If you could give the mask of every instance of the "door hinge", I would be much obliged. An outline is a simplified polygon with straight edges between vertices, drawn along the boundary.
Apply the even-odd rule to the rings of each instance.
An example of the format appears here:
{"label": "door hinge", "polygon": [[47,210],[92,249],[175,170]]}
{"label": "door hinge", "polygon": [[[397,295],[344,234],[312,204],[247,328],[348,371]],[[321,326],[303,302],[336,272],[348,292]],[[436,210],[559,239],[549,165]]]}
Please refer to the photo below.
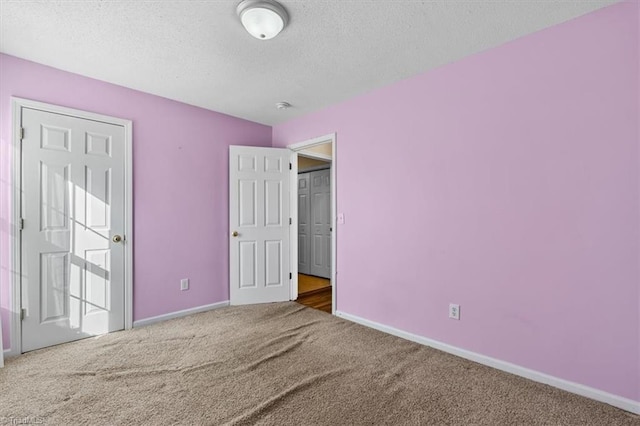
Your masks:
{"label": "door hinge", "polygon": [[19,220],[19,229],[22,230],[24,229],[24,220],[25,219],[21,218]]}
{"label": "door hinge", "polygon": [[292,170],[292,163],[289,163],[289,169]]}
{"label": "door hinge", "polygon": [[19,131],[19,140],[23,140],[24,138],[25,130],[22,126]]}
{"label": "door hinge", "polygon": [[289,278],[291,281],[292,277],[292,273],[289,273]]}
{"label": "door hinge", "polygon": [[26,316],[26,309],[24,308],[22,308],[20,312],[20,320],[24,320]]}
{"label": "door hinge", "polygon": [[289,224],[292,225],[292,218],[289,218]]}

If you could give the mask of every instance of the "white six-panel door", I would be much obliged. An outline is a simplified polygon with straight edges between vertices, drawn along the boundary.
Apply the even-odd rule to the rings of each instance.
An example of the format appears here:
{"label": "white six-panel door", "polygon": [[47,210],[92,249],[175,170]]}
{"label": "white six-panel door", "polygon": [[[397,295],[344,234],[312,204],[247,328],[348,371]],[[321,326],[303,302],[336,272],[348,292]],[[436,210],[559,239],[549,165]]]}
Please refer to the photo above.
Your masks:
{"label": "white six-panel door", "polygon": [[311,259],[310,266],[310,274],[313,275],[326,278],[331,278],[331,200],[330,170],[325,170],[315,171],[310,173],[311,246],[310,255]]}
{"label": "white six-panel door", "polygon": [[23,195],[22,216],[24,220],[22,235],[22,304],[26,314],[22,323],[22,352],[122,329],[125,321],[124,266],[124,241],[114,242],[113,238],[125,229],[125,131],[122,126],[26,108],[21,111],[24,136],[22,141],[23,175],[22,187]]}
{"label": "white six-panel door", "polygon": [[289,165],[290,151],[286,149],[230,146],[230,231],[230,301],[231,305],[285,301],[289,300],[290,291],[289,246],[290,225],[289,220]]}
{"label": "white six-panel door", "polygon": [[297,183],[298,185],[298,191],[297,195],[298,199],[298,272],[302,274],[310,274],[310,236],[311,232],[310,221],[310,208],[309,173],[303,173],[298,175]]}

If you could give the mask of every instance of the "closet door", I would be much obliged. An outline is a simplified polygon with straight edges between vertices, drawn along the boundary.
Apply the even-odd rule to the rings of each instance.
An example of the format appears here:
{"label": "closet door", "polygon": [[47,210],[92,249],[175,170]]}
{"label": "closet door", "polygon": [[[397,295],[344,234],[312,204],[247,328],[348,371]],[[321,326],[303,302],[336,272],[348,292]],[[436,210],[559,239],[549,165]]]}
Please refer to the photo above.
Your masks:
{"label": "closet door", "polygon": [[311,230],[310,223],[310,195],[309,186],[310,178],[309,173],[298,174],[298,263],[298,272],[304,274],[310,274],[310,234]]}
{"label": "closet door", "polygon": [[310,274],[325,278],[330,278],[331,274],[331,238],[330,169],[310,172],[311,228],[311,255]]}

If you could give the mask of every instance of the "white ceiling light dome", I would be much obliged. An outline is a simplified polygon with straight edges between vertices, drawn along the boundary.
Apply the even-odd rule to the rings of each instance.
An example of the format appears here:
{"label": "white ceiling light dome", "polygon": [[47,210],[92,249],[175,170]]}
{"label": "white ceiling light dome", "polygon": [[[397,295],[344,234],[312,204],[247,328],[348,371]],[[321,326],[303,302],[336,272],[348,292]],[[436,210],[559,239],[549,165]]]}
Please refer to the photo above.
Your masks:
{"label": "white ceiling light dome", "polygon": [[274,0],[243,0],[237,7],[237,13],[245,29],[254,37],[261,40],[266,40],[271,39],[277,35],[284,29],[288,22],[289,17],[284,7]]}

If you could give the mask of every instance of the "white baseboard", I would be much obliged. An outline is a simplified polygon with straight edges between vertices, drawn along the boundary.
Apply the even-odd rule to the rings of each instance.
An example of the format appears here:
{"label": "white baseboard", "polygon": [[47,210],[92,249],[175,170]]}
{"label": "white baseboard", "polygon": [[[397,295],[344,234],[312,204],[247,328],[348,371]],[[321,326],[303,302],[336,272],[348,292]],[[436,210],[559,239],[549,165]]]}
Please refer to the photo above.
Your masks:
{"label": "white baseboard", "polygon": [[407,332],[353,315],[336,310],[336,316],[395,336],[421,344],[491,367],[538,382],[545,384],[576,394],[601,402],[605,403],[635,414],[640,414],[640,402],[629,399],[543,373],[490,357]]}
{"label": "white baseboard", "polygon": [[229,301],[224,301],[211,304],[187,309],[170,313],[139,320],[133,322],[133,328],[144,326],[163,321],[175,318],[177,318],[197,313],[205,312],[211,310],[229,306]]}

